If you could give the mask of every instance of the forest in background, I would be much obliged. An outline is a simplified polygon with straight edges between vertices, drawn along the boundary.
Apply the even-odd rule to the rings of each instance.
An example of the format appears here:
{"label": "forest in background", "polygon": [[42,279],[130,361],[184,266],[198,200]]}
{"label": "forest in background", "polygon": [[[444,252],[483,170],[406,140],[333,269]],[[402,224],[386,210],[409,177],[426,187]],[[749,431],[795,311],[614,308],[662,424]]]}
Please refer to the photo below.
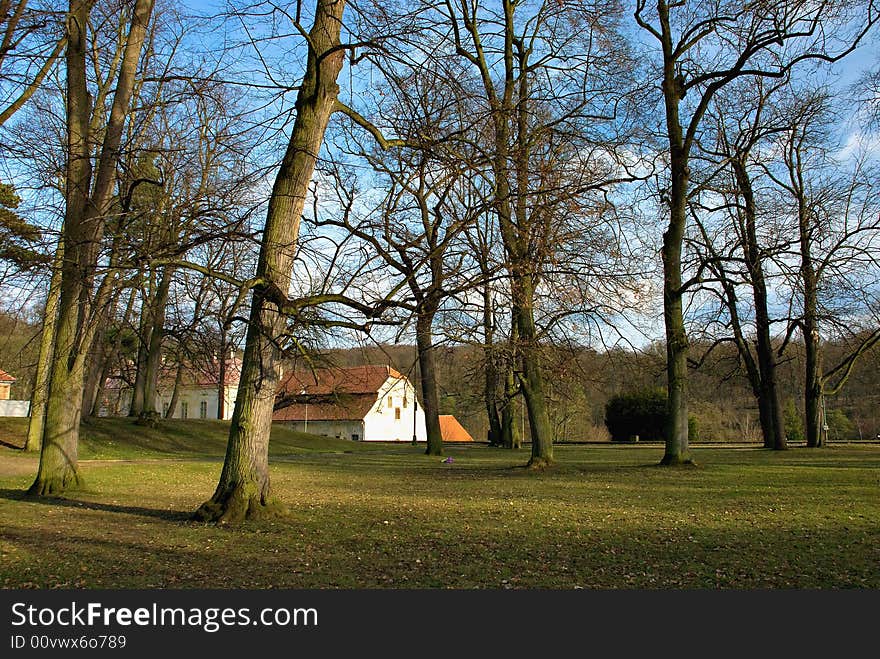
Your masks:
{"label": "forest in background", "polygon": [[[614,394],[660,389],[665,385],[665,353],[661,344],[641,350],[619,348],[601,352],[586,348],[545,346],[544,352],[551,385],[548,389],[549,410],[556,442],[610,441],[604,422],[606,401]],[[757,408],[736,351],[728,349],[726,353],[714,353],[692,372],[692,413],[698,421],[698,442],[749,442],[759,444],[762,440]],[[454,414],[477,441],[486,441],[488,429],[482,387],[484,360],[479,346],[438,346],[440,414]],[[830,441],[864,441],[880,439],[880,351],[874,350],[858,362],[842,391],[826,401]],[[0,367],[17,377],[12,397],[30,400],[35,372],[40,326],[0,312]],[[384,344],[345,349],[326,350],[309,356],[314,367],[390,364],[420,387],[418,367],[414,362],[414,345]],[[783,374],[781,392],[790,439],[794,442],[803,441],[802,410],[803,371],[802,346],[795,346],[791,357],[780,366]],[[528,421],[519,398],[513,398],[517,431],[528,437]],[[846,351],[832,344],[824,347],[831,361]],[[693,347],[696,354],[706,345]]]}

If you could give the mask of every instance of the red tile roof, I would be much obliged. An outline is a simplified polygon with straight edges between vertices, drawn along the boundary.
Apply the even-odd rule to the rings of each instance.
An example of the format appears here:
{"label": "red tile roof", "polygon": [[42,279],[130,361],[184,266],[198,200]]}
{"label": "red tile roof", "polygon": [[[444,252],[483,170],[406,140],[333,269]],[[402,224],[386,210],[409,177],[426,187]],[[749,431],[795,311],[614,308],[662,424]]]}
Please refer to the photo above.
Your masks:
{"label": "red tile roof", "polygon": [[458,421],[453,415],[439,415],[440,426],[442,438],[444,442],[474,442],[473,438],[462,425]]}
{"label": "red tile roof", "polygon": [[0,369],[0,382],[4,382],[9,383],[15,382],[17,379],[11,375]]}
{"label": "red tile roof", "polygon": [[362,420],[377,401],[376,393],[369,394],[349,394],[336,397],[327,395],[301,402],[292,402],[277,408],[273,415],[273,421],[338,420]]}
{"label": "red tile roof", "polygon": [[[216,358],[209,362],[195,361],[197,362],[185,364],[180,384],[184,387],[217,388],[219,383],[220,361]],[[178,364],[173,362],[168,362],[161,365],[159,369],[159,387],[166,389],[171,389],[176,379]],[[226,359],[225,384],[228,386],[238,386],[240,378],[241,359],[236,356]],[[130,386],[119,372],[110,375],[105,386],[109,389],[124,389]],[[129,364],[129,377],[133,379],[134,365]]]}
{"label": "red tile roof", "polygon": [[284,395],[318,395],[365,394],[369,393],[376,394],[389,377],[403,379],[403,375],[388,365],[368,365],[364,366],[319,368],[314,370],[298,368],[286,375],[281,384],[279,394]]}

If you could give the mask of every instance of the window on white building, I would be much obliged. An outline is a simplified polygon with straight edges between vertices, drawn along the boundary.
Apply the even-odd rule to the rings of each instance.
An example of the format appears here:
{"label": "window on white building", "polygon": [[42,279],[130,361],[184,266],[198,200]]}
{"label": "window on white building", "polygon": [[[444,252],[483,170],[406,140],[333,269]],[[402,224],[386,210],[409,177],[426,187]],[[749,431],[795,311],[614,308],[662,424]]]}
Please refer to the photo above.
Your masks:
{"label": "window on white building", "polygon": [[393,397],[389,396],[387,399],[387,406],[388,408],[392,408],[393,406]]}
{"label": "window on white building", "polygon": [[188,402],[184,400],[181,404],[181,418],[183,419],[187,419],[188,417]]}
{"label": "window on white building", "polygon": [[200,418],[202,419],[206,419],[207,417],[207,401],[201,401],[200,404]]}
{"label": "window on white building", "polygon": [[401,408],[397,407],[399,408],[395,408],[395,420],[400,420],[401,418]]}

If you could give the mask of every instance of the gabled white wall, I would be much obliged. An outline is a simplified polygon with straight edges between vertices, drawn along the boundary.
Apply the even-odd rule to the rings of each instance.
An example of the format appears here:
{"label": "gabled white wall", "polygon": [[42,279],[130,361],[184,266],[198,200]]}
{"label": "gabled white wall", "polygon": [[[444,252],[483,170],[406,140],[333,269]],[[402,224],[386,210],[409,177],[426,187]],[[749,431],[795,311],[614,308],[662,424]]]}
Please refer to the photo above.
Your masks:
{"label": "gabled white wall", "polygon": [[[173,418],[183,418],[183,404],[187,402],[187,419],[199,419],[203,418],[200,413],[202,401],[206,403],[206,414],[204,418],[216,420],[218,412],[218,392],[217,387],[181,387],[177,404]],[[237,387],[228,385],[224,389],[224,420],[231,419],[237,394]],[[172,395],[172,390],[158,392],[157,398],[159,407],[158,412],[163,415],[167,405],[169,405]]]}
{"label": "gabled white wall", "polygon": [[[415,405],[416,398],[414,389],[407,379],[400,380],[389,377],[379,390],[376,402],[364,419],[364,441],[412,441],[414,418],[417,441],[422,442],[426,441],[425,419],[421,404]],[[395,418],[395,409],[400,409],[400,419]],[[403,406],[404,396],[407,401],[406,407]],[[390,399],[391,407],[387,406]]]}
{"label": "gabled white wall", "polygon": [[[217,420],[218,404],[218,391],[216,387],[183,386],[180,390],[178,401],[175,412],[172,418],[178,419],[183,418],[183,402],[187,403],[187,419],[202,419],[200,412],[202,402],[206,402],[206,414],[205,419]],[[127,388],[112,395],[107,395],[107,400],[99,409],[99,416],[123,416],[127,414],[130,407],[131,395],[131,389]],[[226,385],[224,394],[225,398],[224,417],[225,421],[231,419],[237,394],[237,386]],[[172,393],[170,389],[157,391],[157,412],[164,416],[166,406],[170,404]],[[118,394],[118,400],[114,397]]]}

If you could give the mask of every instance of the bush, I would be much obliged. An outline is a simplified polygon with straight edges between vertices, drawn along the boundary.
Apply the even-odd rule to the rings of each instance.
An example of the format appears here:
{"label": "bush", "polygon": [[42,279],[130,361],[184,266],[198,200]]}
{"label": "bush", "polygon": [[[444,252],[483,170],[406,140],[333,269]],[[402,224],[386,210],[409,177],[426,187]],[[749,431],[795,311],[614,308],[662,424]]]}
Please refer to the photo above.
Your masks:
{"label": "bush", "polygon": [[[605,424],[611,436],[612,441],[632,441],[636,435],[640,441],[665,441],[664,430],[666,418],[666,393],[662,390],[648,390],[612,396],[606,405]],[[697,419],[694,415],[689,415],[688,422],[689,441],[699,441],[699,427]]]}
{"label": "bush", "polygon": [[666,416],[666,394],[661,390],[650,390],[623,394],[619,394],[612,397],[606,405],[605,416],[605,423],[613,441],[630,441],[635,436],[644,441],[663,441],[663,428]]}
{"label": "bush", "polygon": [[699,441],[700,437],[699,429],[699,425],[697,419],[694,415],[689,415],[688,422],[688,438],[689,442],[694,442]]}
{"label": "bush", "polygon": [[804,429],[803,420],[792,399],[789,399],[783,411],[784,426],[787,439],[790,442],[800,442],[804,441]]}
{"label": "bush", "polygon": [[858,437],[858,432],[856,427],[843,411],[835,409],[828,412],[827,419],[827,424],[829,428],[828,434],[829,440],[841,441],[854,439]]}

